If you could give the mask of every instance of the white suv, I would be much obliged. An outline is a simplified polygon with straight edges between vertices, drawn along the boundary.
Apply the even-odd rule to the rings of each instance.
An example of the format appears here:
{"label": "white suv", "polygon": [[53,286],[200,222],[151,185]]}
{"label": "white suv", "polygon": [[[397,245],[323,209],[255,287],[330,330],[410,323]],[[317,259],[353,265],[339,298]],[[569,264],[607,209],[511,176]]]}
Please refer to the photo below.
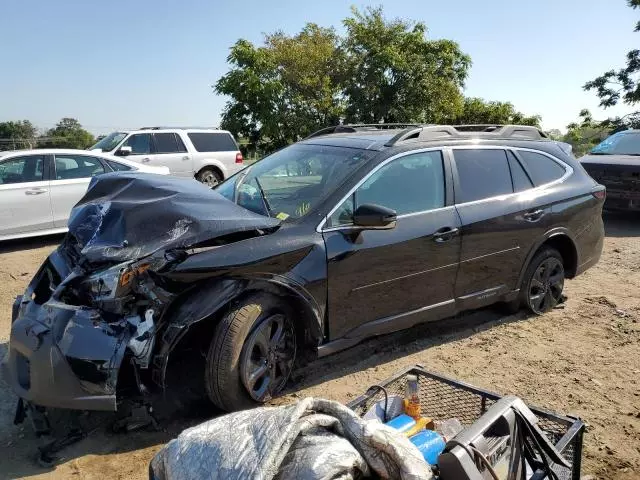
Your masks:
{"label": "white suv", "polygon": [[113,132],[93,145],[89,150],[97,150],[117,156],[125,156],[130,160],[153,166],[167,166],[173,176],[194,178],[212,187],[244,168],[242,155],[231,133],[227,131],[202,128],[147,127],[139,130]]}

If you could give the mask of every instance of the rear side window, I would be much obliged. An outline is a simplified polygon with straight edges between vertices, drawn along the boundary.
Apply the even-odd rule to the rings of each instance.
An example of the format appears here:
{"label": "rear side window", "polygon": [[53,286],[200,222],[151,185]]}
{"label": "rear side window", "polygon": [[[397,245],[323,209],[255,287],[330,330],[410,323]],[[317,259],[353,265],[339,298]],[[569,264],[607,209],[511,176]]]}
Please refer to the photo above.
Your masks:
{"label": "rear side window", "polygon": [[456,191],[456,203],[464,203],[493,197],[506,194],[513,193],[512,181],[506,153],[503,149],[454,149],[454,155],[460,183],[460,191]]}
{"label": "rear side window", "polygon": [[565,169],[550,158],[542,154],[529,151],[520,150],[518,152],[524,163],[524,165],[536,186],[542,185],[551,182],[560,178],[565,174]]}
{"label": "rear side window", "polygon": [[155,133],[154,136],[155,149],[155,153],[161,154],[170,153],[179,153],[186,152],[184,145],[180,138],[174,133]]}
{"label": "rear side window", "polygon": [[105,169],[100,160],[95,157],[80,155],[65,154],[55,155],[55,171],[57,180],[64,180],[86,178],[92,177],[100,174],[105,173]]}
{"label": "rear side window", "polygon": [[192,132],[194,133],[187,133],[189,138],[198,152],[218,152],[237,151],[238,148],[230,134],[222,133]]}
{"label": "rear side window", "polygon": [[514,192],[521,192],[528,189],[532,188],[534,186],[527,174],[520,163],[512,153],[508,151],[507,155],[513,183],[513,188]]}
{"label": "rear side window", "polygon": [[129,171],[133,169],[129,166],[116,162],[108,160],[105,160],[108,165],[115,171]]}

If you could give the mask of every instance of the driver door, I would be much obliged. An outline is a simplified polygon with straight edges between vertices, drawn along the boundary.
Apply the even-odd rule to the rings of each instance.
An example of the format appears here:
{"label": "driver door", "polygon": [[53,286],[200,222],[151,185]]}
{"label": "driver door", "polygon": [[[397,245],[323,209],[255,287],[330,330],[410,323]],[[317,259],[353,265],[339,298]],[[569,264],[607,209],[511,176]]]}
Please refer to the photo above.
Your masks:
{"label": "driver door", "polygon": [[[442,152],[438,150],[407,154],[383,164],[371,173],[349,197],[330,214],[323,231],[328,260],[328,311],[330,339],[370,336],[406,328],[422,321],[440,319],[455,312],[454,291],[461,244],[459,235],[460,219],[452,203],[449,175]],[[388,230],[354,230],[352,214],[357,207],[365,203],[381,205],[397,211],[397,222],[395,228]]]}

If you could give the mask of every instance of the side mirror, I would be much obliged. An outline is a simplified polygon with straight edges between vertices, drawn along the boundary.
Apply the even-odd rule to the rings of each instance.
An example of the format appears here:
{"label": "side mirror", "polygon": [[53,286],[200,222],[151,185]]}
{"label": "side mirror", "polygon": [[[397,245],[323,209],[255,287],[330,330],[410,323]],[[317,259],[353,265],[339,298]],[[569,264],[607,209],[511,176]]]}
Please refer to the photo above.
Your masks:
{"label": "side mirror", "polygon": [[376,204],[363,204],[358,207],[353,214],[354,224],[356,227],[360,227],[364,229],[393,229],[396,225],[397,216],[396,211]]}
{"label": "side mirror", "polygon": [[123,146],[115,152],[115,155],[124,157],[129,156],[132,152],[132,147],[128,146]]}

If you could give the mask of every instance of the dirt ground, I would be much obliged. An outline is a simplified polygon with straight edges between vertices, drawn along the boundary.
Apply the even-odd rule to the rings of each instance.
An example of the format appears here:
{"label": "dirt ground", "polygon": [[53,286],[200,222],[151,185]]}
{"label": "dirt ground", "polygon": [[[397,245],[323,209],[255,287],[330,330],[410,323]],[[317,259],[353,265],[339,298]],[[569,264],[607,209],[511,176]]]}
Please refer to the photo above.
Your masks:
{"label": "dirt ground", "polygon": [[[369,386],[410,365],[419,363],[430,369],[503,394],[516,394],[532,404],[558,412],[578,415],[587,422],[582,474],[593,478],[624,479],[640,478],[640,295],[640,216],[607,215],[605,219],[607,235],[602,259],[596,267],[566,285],[568,300],[565,306],[539,318],[521,313],[506,317],[489,309],[370,340],[354,348],[316,362],[294,373],[295,387],[281,402],[311,395],[326,397],[346,402],[366,390]],[[35,464],[35,440],[28,424],[14,426],[12,422],[16,398],[0,379],[0,478],[146,479],[149,460],[163,444],[187,426],[202,420],[202,414],[177,418],[158,432],[143,431],[117,435],[99,428],[81,442],[63,451],[61,462],[53,469],[45,469]],[[11,303],[15,295],[21,293],[41,262],[59,241],[59,237],[47,239],[0,244],[0,357],[4,355],[9,337]]]}

